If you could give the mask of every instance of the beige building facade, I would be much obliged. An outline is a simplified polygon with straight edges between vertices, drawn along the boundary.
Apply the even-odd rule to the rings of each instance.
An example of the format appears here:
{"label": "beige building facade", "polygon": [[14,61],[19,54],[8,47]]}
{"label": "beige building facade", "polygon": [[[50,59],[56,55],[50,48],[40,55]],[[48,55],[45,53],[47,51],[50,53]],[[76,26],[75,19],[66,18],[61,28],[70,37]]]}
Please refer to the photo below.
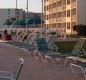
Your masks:
{"label": "beige building facade", "polygon": [[51,30],[51,31],[55,30],[59,33],[57,34],[75,34],[75,32],[73,30],[73,26],[79,24],[86,24],[86,0],[44,0],[44,16],[45,24],[46,28]]}

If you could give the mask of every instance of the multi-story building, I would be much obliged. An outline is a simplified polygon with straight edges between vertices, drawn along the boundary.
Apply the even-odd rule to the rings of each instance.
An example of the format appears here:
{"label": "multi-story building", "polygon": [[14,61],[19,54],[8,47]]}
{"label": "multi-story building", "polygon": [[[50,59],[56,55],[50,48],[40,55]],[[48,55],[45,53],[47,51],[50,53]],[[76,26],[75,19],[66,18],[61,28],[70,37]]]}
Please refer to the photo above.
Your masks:
{"label": "multi-story building", "polygon": [[28,16],[26,16],[27,14],[27,12],[23,11],[23,18],[26,19],[26,17],[30,18],[37,17],[41,18],[41,13],[40,13],[28,12]]}
{"label": "multi-story building", "polygon": [[16,9],[14,8],[6,9],[2,8],[4,9],[0,9],[0,27],[6,26],[2,24],[4,23],[4,22],[9,19],[14,18],[17,20],[22,20],[23,18],[23,9]]}
{"label": "multi-story building", "polygon": [[[7,9],[4,8],[2,9],[0,9],[0,27],[6,26],[2,24],[4,23],[4,22],[9,19],[14,18],[17,20],[27,19],[26,18],[27,12],[26,12],[22,9],[11,8],[9,9],[5,8]],[[41,18],[41,13],[28,12],[28,18],[31,18],[36,16],[37,18],[37,16]],[[32,24],[32,26],[33,26],[33,25]]]}
{"label": "multi-story building", "polygon": [[[13,25],[9,25],[12,26],[8,28],[9,24],[7,27],[7,25],[3,25],[3,23],[7,20],[12,19],[17,20],[21,20],[26,19],[27,11],[26,13],[23,9],[9,8],[11,9],[5,8],[1,8],[0,11],[0,31],[2,31],[6,29],[10,31],[13,30],[15,30],[15,25],[13,28]],[[27,15],[28,18],[37,17],[41,18],[41,13],[28,12],[28,17]],[[25,30],[26,26],[27,25],[22,25],[24,26],[18,26],[20,27],[16,26],[18,27],[17,30]],[[35,24],[36,28],[40,28],[41,26],[41,24],[36,24],[36,26]],[[34,24],[31,24],[26,27],[28,27],[33,28],[34,26]],[[23,27],[22,28],[22,29],[19,28]],[[29,28],[29,30],[30,30],[30,29]]]}
{"label": "multi-story building", "polygon": [[51,28],[52,30],[56,30],[59,34],[63,33],[62,34],[66,33],[67,34],[74,34],[75,32],[73,30],[73,26],[79,24],[86,24],[86,3],[85,5],[86,1],[86,0],[44,0],[44,13],[45,25],[47,29]]}

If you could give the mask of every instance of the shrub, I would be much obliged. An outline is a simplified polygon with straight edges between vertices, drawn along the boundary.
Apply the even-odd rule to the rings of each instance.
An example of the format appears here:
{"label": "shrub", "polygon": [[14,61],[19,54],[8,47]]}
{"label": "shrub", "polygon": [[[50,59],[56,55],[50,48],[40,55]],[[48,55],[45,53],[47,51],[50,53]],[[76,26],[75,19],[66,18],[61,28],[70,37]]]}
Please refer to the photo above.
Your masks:
{"label": "shrub", "polygon": [[51,35],[56,35],[56,32],[51,32]]}
{"label": "shrub", "polygon": [[80,25],[82,24],[78,25],[74,25],[73,27],[73,30],[77,32],[78,35],[82,36],[86,36],[86,25]]}

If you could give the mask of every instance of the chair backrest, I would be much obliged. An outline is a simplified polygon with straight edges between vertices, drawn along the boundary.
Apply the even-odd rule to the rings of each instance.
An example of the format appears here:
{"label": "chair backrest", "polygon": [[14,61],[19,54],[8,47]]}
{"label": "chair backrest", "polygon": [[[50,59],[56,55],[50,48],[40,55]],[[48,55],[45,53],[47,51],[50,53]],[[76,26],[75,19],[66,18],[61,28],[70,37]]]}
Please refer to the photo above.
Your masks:
{"label": "chair backrest", "polygon": [[30,34],[28,37],[27,42],[29,45],[35,45],[33,44],[36,37],[34,34]]}
{"label": "chair backrest", "polygon": [[80,38],[77,42],[72,51],[72,54],[78,55],[80,53],[81,49],[84,44],[86,40],[85,38]]}
{"label": "chair backrest", "polygon": [[52,48],[51,47],[56,39],[58,37],[55,35],[50,35],[49,39],[47,41],[48,48]]}
{"label": "chair backrest", "polygon": [[24,34],[21,39],[21,41],[25,42],[26,41],[29,34],[30,33],[24,33]]}
{"label": "chair backrest", "polygon": [[21,39],[24,34],[24,32],[22,32],[17,36],[17,40],[21,40]]}
{"label": "chair backrest", "polygon": [[13,77],[14,80],[18,80],[19,75],[22,69],[24,60],[21,58],[20,58],[17,69],[14,74]]}
{"label": "chair backrest", "polygon": [[46,41],[46,39],[44,38],[36,38],[36,42],[38,49],[38,51],[42,52],[46,52],[49,51]]}

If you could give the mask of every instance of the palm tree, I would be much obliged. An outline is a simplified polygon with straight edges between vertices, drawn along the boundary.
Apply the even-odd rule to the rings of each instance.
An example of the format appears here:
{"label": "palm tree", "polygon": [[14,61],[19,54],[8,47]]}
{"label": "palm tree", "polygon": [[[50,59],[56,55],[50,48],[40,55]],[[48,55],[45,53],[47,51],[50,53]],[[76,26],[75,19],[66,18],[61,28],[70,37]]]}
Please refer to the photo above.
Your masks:
{"label": "palm tree", "polygon": [[35,12],[33,18],[39,18],[41,17],[37,14]]}
{"label": "palm tree", "polygon": [[17,18],[13,17],[9,19],[14,22],[15,21],[17,20],[15,19]]}

